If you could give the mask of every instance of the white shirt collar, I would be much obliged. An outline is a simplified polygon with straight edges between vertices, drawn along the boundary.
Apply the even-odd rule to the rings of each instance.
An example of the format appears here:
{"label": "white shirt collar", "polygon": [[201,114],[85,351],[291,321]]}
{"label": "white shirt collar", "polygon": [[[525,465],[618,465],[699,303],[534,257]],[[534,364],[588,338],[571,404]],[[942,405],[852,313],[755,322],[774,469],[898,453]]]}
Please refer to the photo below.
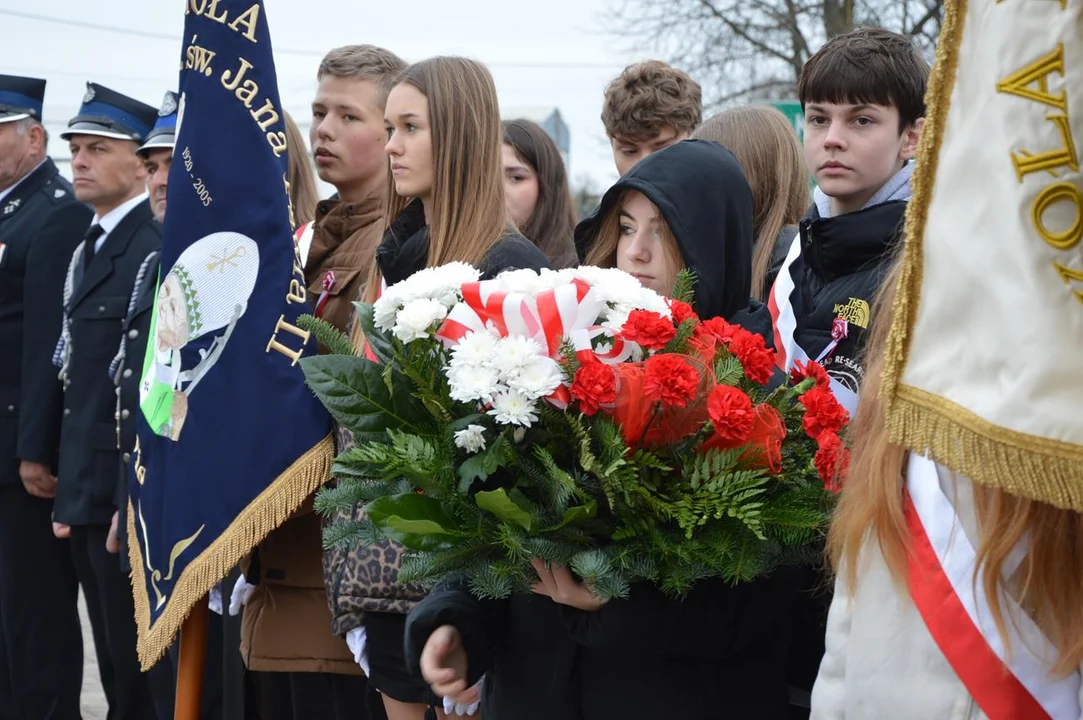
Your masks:
{"label": "white shirt collar", "polygon": [[4,190],[0,190],[0,204],[9,195],[27,178],[39,169],[46,162],[43,160],[29,172],[17,181],[11,186]]}
{"label": "white shirt collar", "polygon": [[145,192],[130,199],[107,213],[104,217],[99,217],[96,213],[91,224],[100,224],[104,231],[103,238],[114,230],[132,209],[148,198],[148,194]]}

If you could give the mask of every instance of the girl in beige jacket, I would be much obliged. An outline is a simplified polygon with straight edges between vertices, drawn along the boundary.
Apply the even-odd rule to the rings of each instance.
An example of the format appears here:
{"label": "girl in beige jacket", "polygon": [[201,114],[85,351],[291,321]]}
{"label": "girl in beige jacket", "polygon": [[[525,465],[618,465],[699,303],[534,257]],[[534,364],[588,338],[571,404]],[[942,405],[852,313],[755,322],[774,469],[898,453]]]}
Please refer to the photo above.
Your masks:
{"label": "girl in beige jacket", "polygon": [[812,695],[812,720],[1080,720],[1083,649],[1083,515],[977,484],[889,442],[879,390],[897,271],[888,281],[874,321],[868,357],[873,359],[853,427],[853,462],[828,539],[828,553],[838,576],[827,624],[826,649]]}

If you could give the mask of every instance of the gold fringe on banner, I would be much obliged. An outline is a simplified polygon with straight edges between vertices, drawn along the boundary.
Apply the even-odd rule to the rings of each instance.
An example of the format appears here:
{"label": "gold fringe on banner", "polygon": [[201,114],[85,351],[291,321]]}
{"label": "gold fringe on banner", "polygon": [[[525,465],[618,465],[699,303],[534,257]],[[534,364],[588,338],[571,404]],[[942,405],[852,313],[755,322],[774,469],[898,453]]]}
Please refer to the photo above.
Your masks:
{"label": "gold fringe on banner", "polygon": [[151,603],[145,580],[146,567],[142,556],[136,525],[136,515],[129,503],[128,520],[129,555],[133,570],[131,576],[138,634],[137,651],[143,671],[153,667],[170,646],[195,603],[204,597],[250,553],[268,534],[281,525],[322,485],[330,479],[334,456],[334,439],[330,434],[299,458],[238,514],[236,518],[219,537],[185,568],[176,581],[163,612],[154,625],[150,625]]}
{"label": "gold fringe on banner", "polygon": [[926,95],[927,113],[912,180],[912,196],[906,215],[903,267],[893,308],[894,318],[887,345],[881,393],[891,440],[910,450],[929,454],[940,463],[976,482],[1064,509],[1083,511],[1083,452],[1078,446],[1011,431],[988,422],[943,397],[902,384],[923,283],[923,249],[927,216],[934,192],[942,140],[954,88],[967,9],[967,0],[947,0],[939,44]]}

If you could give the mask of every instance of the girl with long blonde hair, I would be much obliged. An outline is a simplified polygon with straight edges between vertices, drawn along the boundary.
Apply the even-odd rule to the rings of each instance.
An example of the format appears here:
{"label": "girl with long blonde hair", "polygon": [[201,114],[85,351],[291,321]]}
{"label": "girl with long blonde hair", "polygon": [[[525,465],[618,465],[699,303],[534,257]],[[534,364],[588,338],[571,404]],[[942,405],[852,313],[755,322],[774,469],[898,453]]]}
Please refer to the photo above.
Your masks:
{"label": "girl with long blonde hair", "polygon": [[[483,64],[460,57],[438,57],[412,64],[396,76],[387,99],[384,116],[389,139],[385,149],[389,159],[386,226],[365,291],[365,300],[375,301],[382,287],[393,285],[423,269],[458,261],[474,264],[487,278],[507,269],[542,269],[551,266],[543,253],[514,229],[506,215],[501,148],[503,138],[494,81]],[[332,619],[337,633],[346,635],[358,658],[367,662],[370,685],[381,692],[389,720],[422,720],[429,712],[443,718],[442,699],[432,694],[425,682],[407,673],[403,650],[406,615],[425,595],[419,588],[403,586],[396,581],[403,548],[386,539],[376,545],[358,548],[338,567],[327,567],[325,572],[342,580],[328,585],[333,608],[350,608]],[[355,321],[352,337],[356,351],[364,351],[364,335]]]}
{"label": "girl with long blonde hair", "polygon": [[[812,719],[873,718],[884,720],[919,718],[980,719],[986,716],[940,648],[913,599],[910,582],[917,545],[910,521],[918,497],[907,489],[924,462],[934,491],[940,491],[954,509],[956,540],[973,545],[976,563],[968,575],[973,592],[987,597],[989,626],[980,629],[993,642],[1002,642],[1009,656],[1037,652],[1042,682],[1073,689],[1075,708],[1079,708],[1079,679],[1083,657],[1083,519],[1080,514],[978,484],[943,467],[915,457],[889,439],[880,392],[893,303],[901,267],[897,261],[877,302],[867,351],[869,370],[852,427],[853,460],[828,537],[828,554],[836,574],[835,594],[829,612],[825,655],[812,694]],[[1048,642],[1049,655],[1028,643],[1013,642],[1020,627],[1030,626]],[[937,602],[937,612],[950,612],[952,601],[946,598]],[[1001,717],[1021,717],[1005,706]],[[998,675],[991,682],[1008,682]],[[1053,713],[1054,720],[1068,715]]]}
{"label": "girl with long blonde hair", "polygon": [[708,119],[693,133],[693,137],[718,142],[735,154],[753,190],[755,243],[752,264],[752,292],[755,299],[765,301],[774,278],[798,232],[798,223],[810,205],[809,179],[802,151],[794,128],[781,112],[767,105],[749,105],[726,110]]}

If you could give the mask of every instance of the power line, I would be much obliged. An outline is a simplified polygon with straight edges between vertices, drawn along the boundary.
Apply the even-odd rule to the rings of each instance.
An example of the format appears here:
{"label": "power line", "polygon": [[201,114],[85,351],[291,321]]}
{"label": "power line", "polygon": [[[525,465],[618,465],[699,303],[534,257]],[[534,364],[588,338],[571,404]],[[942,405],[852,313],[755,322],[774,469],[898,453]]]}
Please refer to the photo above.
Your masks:
{"label": "power line", "polygon": [[[0,9],[0,14],[23,19],[69,26],[84,29],[94,30],[150,39],[181,42],[182,38],[176,35],[108,25],[79,20],[49,16],[8,9]],[[562,63],[540,62],[488,62],[484,64],[493,67],[515,69],[565,69],[576,70],[593,69],[606,70],[621,69],[623,65],[612,63]],[[282,54],[322,58],[327,52],[307,49],[279,47],[275,45],[274,52]]]}

